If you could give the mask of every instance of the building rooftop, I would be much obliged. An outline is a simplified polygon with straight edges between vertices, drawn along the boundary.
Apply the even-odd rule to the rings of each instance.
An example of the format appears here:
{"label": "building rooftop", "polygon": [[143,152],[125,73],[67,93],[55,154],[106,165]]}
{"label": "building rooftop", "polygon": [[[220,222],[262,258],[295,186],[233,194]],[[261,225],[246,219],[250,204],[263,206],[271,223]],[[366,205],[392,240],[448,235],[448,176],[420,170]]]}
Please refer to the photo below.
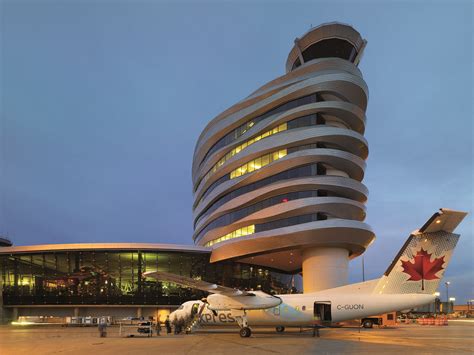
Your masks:
{"label": "building rooftop", "polygon": [[310,60],[325,57],[337,57],[349,60],[357,65],[360,60],[363,50],[367,42],[361,36],[359,32],[349,25],[337,22],[329,22],[312,28],[301,37],[295,39],[295,43],[288,56],[286,64],[286,71],[287,73],[297,68]]}
{"label": "building rooftop", "polygon": [[62,251],[93,250],[91,251],[100,250],[150,250],[173,251],[180,251],[195,252],[210,253],[212,248],[190,245],[167,244],[159,243],[74,243],[72,244],[47,244],[39,245],[13,246],[0,248],[0,254],[21,253],[52,251]]}

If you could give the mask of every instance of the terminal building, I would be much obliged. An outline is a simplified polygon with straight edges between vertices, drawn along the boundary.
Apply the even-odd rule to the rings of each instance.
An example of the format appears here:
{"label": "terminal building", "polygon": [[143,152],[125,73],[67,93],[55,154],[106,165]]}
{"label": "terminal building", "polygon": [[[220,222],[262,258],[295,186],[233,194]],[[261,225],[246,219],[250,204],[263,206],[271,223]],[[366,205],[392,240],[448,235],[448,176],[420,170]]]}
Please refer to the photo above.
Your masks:
{"label": "terminal building", "polygon": [[206,296],[204,292],[187,288],[174,284],[143,278],[142,272],[156,270],[184,275],[228,286],[244,289],[262,290],[269,293],[285,293],[298,292],[298,276],[272,269],[249,264],[229,261],[210,263],[211,248],[165,244],[117,243],[104,244],[73,244],[22,246],[0,248],[1,292],[1,301],[3,305],[0,312],[3,322],[15,320],[20,316],[49,316],[62,317],[109,316],[119,319],[134,317],[159,317],[163,320],[165,315],[187,300],[200,299]]}
{"label": "terminal building", "polygon": [[184,301],[204,297],[202,293],[172,284],[143,278],[142,272],[154,270],[166,271],[242,289],[262,290],[270,293],[310,292],[347,284],[348,261],[364,252],[376,236],[364,221],[368,190],[362,183],[369,146],[364,136],[368,90],[358,67],[366,42],[357,31],[350,26],[338,23],[330,23],[313,28],[295,42],[286,62],[286,74],[271,81],[211,120],[199,137],[194,154],[192,174],[194,197],[193,212],[194,246],[130,243],[11,246],[7,241],[0,246],[1,290],[0,318],[5,322],[21,316],[51,315],[56,316],[73,316],[154,317],[175,308]]}

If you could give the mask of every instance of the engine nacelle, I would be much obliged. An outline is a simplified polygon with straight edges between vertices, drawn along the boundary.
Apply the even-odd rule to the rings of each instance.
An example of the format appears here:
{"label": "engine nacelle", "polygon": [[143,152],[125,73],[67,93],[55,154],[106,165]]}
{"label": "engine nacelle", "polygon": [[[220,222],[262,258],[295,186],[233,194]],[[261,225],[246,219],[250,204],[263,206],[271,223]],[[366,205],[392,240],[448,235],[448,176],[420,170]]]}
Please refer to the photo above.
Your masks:
{"label": "engine nacelle", "polygon": [[209,309],[217,311],[226,310],[242,310],[265,309],[275,307],[281,304],[282,300],[278,297],[267,294],[261,291],[253,291],[245,295],[233,296],[228,296],[220,294],[212,294],[207,297],[208,307]]}

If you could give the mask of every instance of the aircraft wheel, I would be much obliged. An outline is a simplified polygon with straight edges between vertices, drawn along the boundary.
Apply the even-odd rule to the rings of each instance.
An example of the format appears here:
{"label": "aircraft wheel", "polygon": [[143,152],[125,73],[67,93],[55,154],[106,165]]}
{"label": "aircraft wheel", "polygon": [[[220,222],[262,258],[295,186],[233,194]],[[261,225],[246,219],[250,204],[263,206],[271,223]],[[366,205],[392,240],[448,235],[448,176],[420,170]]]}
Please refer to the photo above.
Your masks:
{"label": "aircraft wheel", "polygon": [[243,337],[250,337],[251,335],[251,329],[248,327],[242,327],[240,330],[240,336]]}
{"label": "aircraft wheel", "polygon": [[276,329],[276,331],[280,333],[285,331],[285,327],[283,326],[277,326]]}
{"label": "aircraft wheel", "polygon": [[363,325],[364,328],[373,328],[373,324],[372,320],[365,320],[362,325]]}

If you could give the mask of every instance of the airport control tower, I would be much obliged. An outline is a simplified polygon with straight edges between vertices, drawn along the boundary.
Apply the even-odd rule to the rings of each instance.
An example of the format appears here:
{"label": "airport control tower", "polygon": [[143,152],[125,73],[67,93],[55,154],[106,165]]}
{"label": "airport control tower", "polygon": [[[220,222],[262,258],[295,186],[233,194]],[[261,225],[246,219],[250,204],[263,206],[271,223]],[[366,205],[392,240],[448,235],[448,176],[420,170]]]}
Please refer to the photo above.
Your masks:
{"label": "airport control tower", "polygon": [[194,240],[197,245],[213,247],[211,262],[230,259],[290,272],[302,271],[304,292],[310,292],[347,284],[349,260],[362,254],[375,237],[370,227],[364,223],[368,190],[362,183],[369,146],[364,136],[368,90],[358,66],[366,42],[356,30],[347,24],[329,23],[311,29],[294,43],[286,63],[286,74],[273,80],[213,119],[202,132],[195,148],[193,164],[194,218]]}

